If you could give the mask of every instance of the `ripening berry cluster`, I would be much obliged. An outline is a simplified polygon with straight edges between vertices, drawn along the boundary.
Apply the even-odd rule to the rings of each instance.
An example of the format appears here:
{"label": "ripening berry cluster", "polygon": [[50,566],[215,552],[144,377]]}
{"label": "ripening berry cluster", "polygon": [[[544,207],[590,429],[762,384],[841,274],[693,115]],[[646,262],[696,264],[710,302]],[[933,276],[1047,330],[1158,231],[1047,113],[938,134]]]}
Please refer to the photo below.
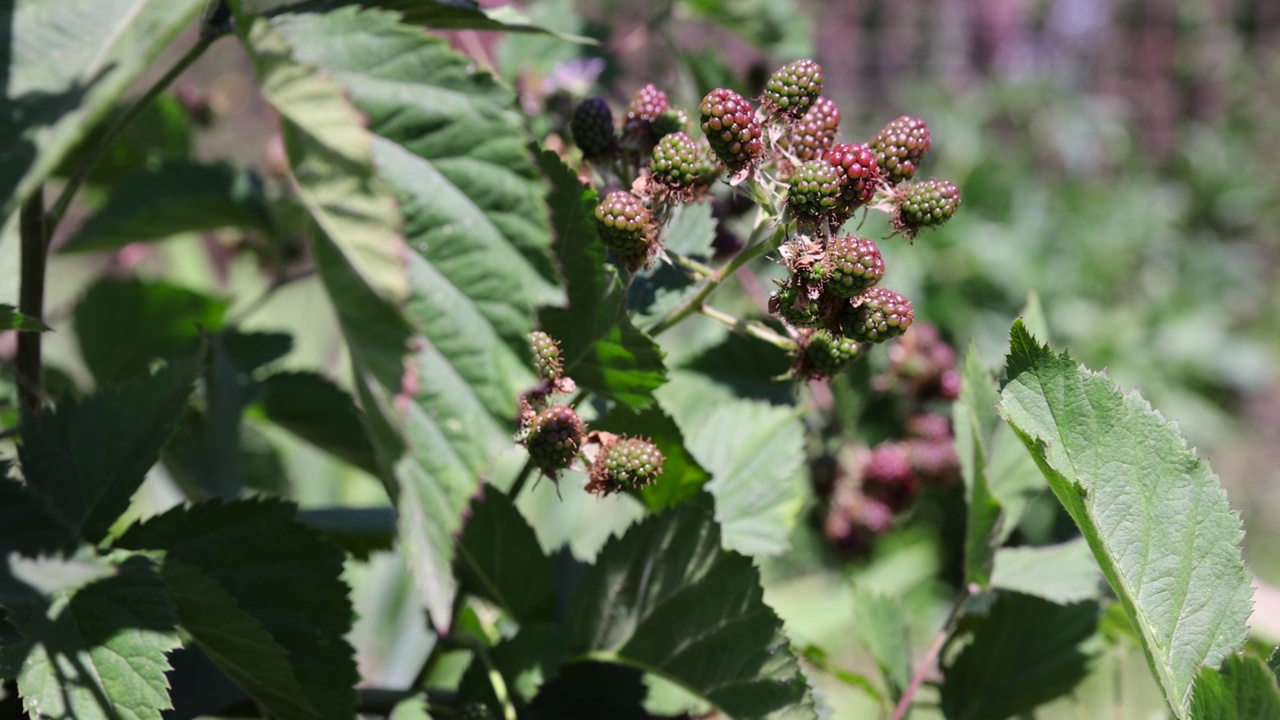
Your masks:
{"label": "ripening berry cluster", "polygon": [[899,336],[911,325],[914,315],[910,301],[897,292],[878,286],[886,269],[879,249],[872,239],[843,233],[842,227],[858,213],[873,210],[889,213],[892,230],[911,241],[923,229],[947,223],[961,204],[957,186],[943,180],[913,180],[933,143],[926,122],[908,115],[892,120],[865,142],[838,142],[842,114],[834,102],[822,96],[824,73],[817,62],[804,58],[776,70],[756,103],[729,88],[713,88],[697,106],[696,131],[690,128],[691,116],[670,105],[668,95],[650,83],[635,93],[618,124],[604,99],[588,98],[574,112],[569,128],[585,160],[616,174],[622,187],[606,193],[594,212],[600,238],[622,265],[633,271],[651,264],[661,251],[661,226],[669,206],[701,200],[724,173],[731,187],[750,181],[780,199],[779,220],[795,232],[779,251],[791,274],[770,298],[769,310],[787,325],[796,344],[795,375],[805,378],[831,377],[867,351],[867,346]]}
{"label": "ripening berry cluster", "polygon": [[593,494],[604,495],[625,491],[634,491],[653,483],[662,471],[665,457],[652,442],[642,438],[634,438],[596,431],[588,432],[585,424],[571,406],[550,403],[551,396],[571,393],[577,388],[572,379],[564,375],[563,358],[559,343],[543,331],[534,331],[529,338],[540,385],[520,397],[520,441],[526,448],[533,466],[554,480],[583,455],[591,455],[585,489]]}
{"label": "ripening berry cluster", "polygon": [[901,436],[883,441],[871,448],[859,447],[835,469],[822,522],[825,536],[836,549],[855,555],[866,553],[875,537],[889,530],[896,517],[912,508],[924,486],[953,484],[959,477],[959,463],[949,419],[935,411],[937,405],[957,399],[960,388],[955,353],[933,325],[921,323],[889,345],[888,371],[872,379],[874,389],[889,395],[881,406],[906,408],[905,419],[900,416]]}

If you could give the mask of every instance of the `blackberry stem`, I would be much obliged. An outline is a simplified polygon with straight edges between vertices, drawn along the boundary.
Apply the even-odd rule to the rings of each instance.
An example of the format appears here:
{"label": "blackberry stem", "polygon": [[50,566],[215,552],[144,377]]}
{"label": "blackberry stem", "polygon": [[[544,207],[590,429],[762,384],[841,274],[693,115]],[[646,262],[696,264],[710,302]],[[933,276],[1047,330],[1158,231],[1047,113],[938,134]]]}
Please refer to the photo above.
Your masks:
{"label": "blackberry stem", "polygon": [[708,266],[689,257],[670,250],[666,250],[667,256],[672,260],[673,264],[680,266],[703,279],[711,277],[715,274],[715,270]]}
{"label": "blackberry stem", "polygon": [[698,308],[698,312],[737,333],[764,341],[787,352],[795,351],[798,346],[795,342],[778,334],[767,326],[757,321],[745,320],[719,310],[709,305],[703,305]]}

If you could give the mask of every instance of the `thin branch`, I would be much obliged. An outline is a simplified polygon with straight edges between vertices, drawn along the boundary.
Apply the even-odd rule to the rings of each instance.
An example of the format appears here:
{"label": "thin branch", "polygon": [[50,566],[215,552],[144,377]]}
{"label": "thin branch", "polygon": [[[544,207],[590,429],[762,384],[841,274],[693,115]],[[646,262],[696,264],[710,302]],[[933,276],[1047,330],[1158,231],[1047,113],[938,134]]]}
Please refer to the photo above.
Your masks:
{"label": "thin branch", "polygon": [[[41,184],[20,209],[20,273],[19,312],[38,320],[43,317],[44,294],[47,256],[47,234],[44,211],[44,190]],[[17,339],[16,371],[21,406],[37,413],[41,410],[43,394],[41,348],[42,332],[19,332]]]}
{"label": "thin branch", "polygon": [[767,326],[757,321],[745,320],[734,316],[704,304],[698,308],[698,312],[735,332],[764,341],[785,351],[794,351],[797,343],[780,335]]}
{"label": "thin branch", "polygon": [[910,709],[916,693],[930,670],[935,666],[938,657],[955,627],[961,612],[969,596],[968,590],[960,594],[955,601],[945,622],[922,657],[908,685],[894,710],[891,720],[903,720],[906,716]]}
{"label": "thin branch", "polygon": [[160,78],[121,116],[110,127],[95,147],[85,155],[72,174],[51,208],[48,215],[49,228],[57,227],[75,195],[89,174],[108,152],[113,144],[150,103],[172,84],[174,80],[202,55],[218,37],[203,37]]}

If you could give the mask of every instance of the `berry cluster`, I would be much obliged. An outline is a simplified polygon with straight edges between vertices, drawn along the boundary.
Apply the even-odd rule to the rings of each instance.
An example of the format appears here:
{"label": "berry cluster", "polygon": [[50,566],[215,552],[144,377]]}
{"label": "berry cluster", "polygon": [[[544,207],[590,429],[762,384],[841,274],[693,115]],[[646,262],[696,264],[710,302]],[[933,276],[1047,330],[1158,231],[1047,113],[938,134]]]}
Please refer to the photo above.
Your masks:
{"label": "berry cluster", "polygon": [[567,405],[551,404],[550,397],[574,392],[576,384],[564,374],[563,359],[559,343],[543,331],[534,331],[529,337],[534,363],[540,382],[537,387],[521,395],[519,440],[527,449],[531,464],[554,481],[582,455],[589,459],[587,491],[599,495],[638,490],[656,480],[663,468],[664,457],[654,444],[644,438],[632,438],[599,431],[588,431],[576,411]]}
{"label": "berry cluster", "polygon": [[895,517],[911,509],[924,486],[953,484],[959,477],[959,463],[949,419],[936,411],[938,404],[953,401],[959,394],[959,376],[954,352],[934,326],[921,323],[891,344],[887,371],[873,379],[873,388],[885,394],[883,403],[877,403],[878,408],[900,408],[897,434],[873,447],[853,446],[846,449],[833,469],[829,470],[830,480],[822,484],[830,490],[821,522],[828,540],[838,549],[856,555],[866,552],[874,538],[890,529]]}

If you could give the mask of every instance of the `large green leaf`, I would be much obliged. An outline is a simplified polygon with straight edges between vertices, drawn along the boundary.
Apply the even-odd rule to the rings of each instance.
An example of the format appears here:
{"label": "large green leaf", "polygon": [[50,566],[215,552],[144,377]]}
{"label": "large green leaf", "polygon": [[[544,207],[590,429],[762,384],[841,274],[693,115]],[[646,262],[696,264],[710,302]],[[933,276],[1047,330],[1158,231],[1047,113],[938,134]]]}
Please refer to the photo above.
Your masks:
{"label": "large green leaf", "polygon": [[73,590],[54,592],[47,602],[13,608],[10,618],[29,645],[17,679],[24,706],[33,718],[76,718],[80,720],[161,720],[161,711],[171,707],[165,673],[170,667],[164,655],[179,646],[173,607],[149,560],[134,556],[121,562],[112,576]]}
{"label": "large green leaf", "polygon": [[786,550],[790,533],[799,514],[803,500],[799,473],[804,457],[804,429],[792,408],[772,406],[762,402],[734,400],[720,404],[694,428],[685,428],[690,452],[713,477],[706,487],[715,499],[715,515],[723,534],[725,547],[749,555],[776,555]]}
{"label": "large green leaf", "polygon": [[972,640],[943,670],[945,681],[942,686],[941,707],[948,720],[1002,720],[1018,715],[1069,691],[1086,676],[1091,660],[1091,652],[1085,644],[1096,632],[1099,614],[1098,604],[1093,602],[1064,606],[1030,596],[1011,593],[999,595],[986,616],[971,619]]}
{"label": "large green leaf", "polygon": [[64,396],[57,407],[38,415],[26,414],[21,425],[19,454],[29,487],[48,501],[50,509],[69,527],[89,542],[98,542],[125,509],[168,438],[188,400],[199,366],[192,360],[100,391],[80,400]]}
{"label": "large green leaf", "polygon": [[553,187],[549,200],[557,239],[555,250],[568,282],[568,307],[544,308],[540,314],[543,329],[561,343],[565,372],[582,388],[632,406],[644,406],[653,401],[652,391],[666,381],[661,352],[655,342],[632,324],[626,313],[626,296],[616,270],[605,263],[606,252],[597,232],[593,213],[597,203],[595,191],[583,186],[576,175],[553,153],[544,150],[540,158],[543,171]]}
{"label": "large green leaf", "polygon": [[63,252],[114,250],[134,242],[163,239],[180,233],[205,231],[233,227],[272,233],[273,227],[261,180],[255,173],[225,164],[205,165],[187,161],[174,161],[122,178],[114,185],[106,202],[62,248]]}
{"label": "large green leaf", "polygon": [[1232,654],[1225,659],[1220,670],[1203,667],[1195,684],[1190,716],[1196,720],[1280,720],[1280,688],[1267,663],[1257,656],[1246,654]]}
{"label": "large green leaf", "polygon": [[0,0],[0,43],[5,49],[0,67],[0,136],[6,139],[0,146],[0,218],[8,218],[110,109],[130,85],[183,27],[194,21],[205,0]]}
{"label": "large green leaf", "polygon": [[1100,571],[1087,542],[1082,538],[1052,546],[1004,548],[997,551],[990,580],[992,586],[1036,596],[1060,604],[1067,604],[1098,598],[1102,591]]}
{"label": "large green leaf", "polygon": [[539,620],[551,622],[554,615],[554,593],[551,564],[541,550],[535,534],[508,497],[491,487],[482,499],[472,504],[469,517],[459,542],[457,575],[469,591],[494,603],[522,624]]}
{"label": "large green leaf", "polygon": [[102,278],[81,297],[75,308],[73,322],[82,357],[100,385],[142,372],[156,359],[169,359],[194,349],[202,332],[214,330],[221,325],[226,303],[186,288],[166,283],[124,279]]}
{"label": "large green leaf", "polygon": [[1006,386],[1002,393],[1001,412],[1034,456],[1055,494],[1085,535],[1107,579],[1141,634],[1148,660],[1176,717],[1187,718],[1193,683],[1201,667],[1214,667],[1244,643],[1252,587],[1240,554],[1241,523],[1228,507],[1226,495],[1209,466],[1189,449],[1177,432],[1137,393],[1122,394],[1108,377],[1079,366],[1075,360],[1038,344],[1018,321],[1013,325]]}
{"label": "large green leaf", "polygon": [[261,405],[266,418],[301,438],[367,472],[377,474],[378,470],[375,455],[366,433],[360,412],[349,395],[331,381],[316,373],[293,372],[272,374],[261,381]]}
{"label": "large green leaf", "polygon": [[[348,8],[333,13],[289,16],[255,22],[250,39],[265,93],[284,119],[286,145],[305,201],[322,231],[315,239],[317,265],[339,315],[358,376],[356,383],[383,471],[400,513],[401,540],[434,623],[447,628],[456,584],[450,569],[462,514],[493,458],[510,445],[518,393],[533,382],[526,344],[535,306],[559,300],[541,183],[529,157],[523,130],[509,109],[514,96],[438,40],[396,22],[396,15]],[[403,362],[408,336],[392,302],[402,300],[418,332],[408,369]],[[404,217],[402,229],[395,215],[394,196]]]}
{"label": "large green leaf", "polygon": [[591,660],[641,667],[678,684],[738,720],[761,718],[816,718],[813,699],[783,633],[781,621],[763,601],[758,572],[747,557],[722,549],[717,525],[704,510],[686,503],[638,524],[605,546],[595,565],[588,570],[571,597],[567,614],[574,650]]}
{"label": "large green leaf", "polygon": [[[207,502],[188,508],[180,507],[128,529],[117,545],[136,550],[165,550],[166,562],[177,561],[200,572],[198,579],[179,568],[180,593],[198,592],[206,580],[215,583],[236,606],[213,602],[219,598],[180,598],[183,623],[195,621],[189,631],[212,650],[211,658],[259,699],[274,702],[273,711],[299,713],[309,705],[314,715],[296,714],[287,716],[350,720],[354,712],[358,676],[351,648],[343,637],[351,628],[352,612],[345,583],[341,579],[343,554],[295,518],[295,507],[281,501],[241,501],[229,503]],[[226,624],[245,625],[246,615],[261,625],[272,640],[285,650],[291,671],[302,691],[295,697],[285,685],[263,686],[264,678],[257,675],[251,683],[242,676],[260,671],[276,676],[284,670],[267,655],[256,670],[244,665],[253,645],[266,639],[255,631],[237,639],[216,637]]]}

